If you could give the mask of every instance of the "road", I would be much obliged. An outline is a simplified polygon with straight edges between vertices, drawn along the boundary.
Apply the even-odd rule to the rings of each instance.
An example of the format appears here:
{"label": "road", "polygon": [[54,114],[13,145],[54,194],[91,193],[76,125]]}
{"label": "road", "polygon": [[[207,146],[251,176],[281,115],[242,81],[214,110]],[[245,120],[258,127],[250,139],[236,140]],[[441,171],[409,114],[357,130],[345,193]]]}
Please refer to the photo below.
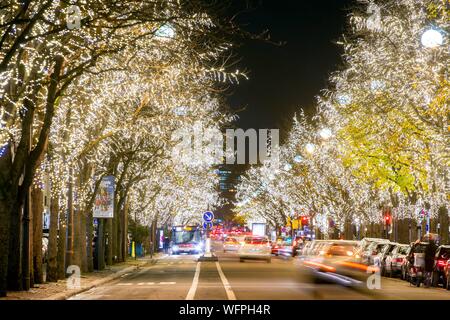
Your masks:
{"label": "road", "polygon": [[121,278],[72,297],[71,300],[197,300],[303,300],[319,299],[362,300],[380,299],[403,300],[425,299],[436,300],[450,300],[450,292],[441,288],[418,288],[411,286],[406,282],[398,279],[382,278],[381,289],[368,294],[355,291],[341,286],[329,284],[312,284],[301,273],[295,265],[295,259],[280,257],[274,257],[271,263],[260,261],[247,261],[241,264],[236,254],[222,252],[220,243],[215,243],[214,247],[219,258],[219,262],[196,262],[198,256],[190,255],[165,256],[152,265],[147,265],[132,273],[124,275]]}

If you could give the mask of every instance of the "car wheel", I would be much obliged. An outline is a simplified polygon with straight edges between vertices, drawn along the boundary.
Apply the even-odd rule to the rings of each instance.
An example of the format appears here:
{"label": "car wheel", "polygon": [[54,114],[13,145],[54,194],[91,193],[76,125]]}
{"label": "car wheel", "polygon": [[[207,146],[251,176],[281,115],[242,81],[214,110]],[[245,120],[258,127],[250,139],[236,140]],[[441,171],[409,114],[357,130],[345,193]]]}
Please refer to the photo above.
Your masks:
{"label": "car wheel", "polygon": [[240,262],[244,262],[244,259],[242,258],[240,258]]}
{"label": "car wheel", "polygon": [[269,259],[271,258],[267,259],[267,263],[271,263],[271,259]]}
{"label": "car wheel", "polygon": [[450,279],[448,276],[447,278],[446,285],[446,289],[449,290],[450,290]]}

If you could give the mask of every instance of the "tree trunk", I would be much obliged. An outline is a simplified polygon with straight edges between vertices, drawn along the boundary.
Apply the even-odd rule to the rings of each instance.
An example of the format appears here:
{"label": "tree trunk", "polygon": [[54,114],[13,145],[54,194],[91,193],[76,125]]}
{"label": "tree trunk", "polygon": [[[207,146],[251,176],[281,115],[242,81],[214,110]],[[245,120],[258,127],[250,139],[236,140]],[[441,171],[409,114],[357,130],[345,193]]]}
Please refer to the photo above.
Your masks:
{"label": "tree trunk", "polygon": [[127,256],[127,232],[128,234],[127,227],[127,219],[129,207],[128,196],[124,207],[123,214],[121,217],[121,224],[122,228],[121,233],[121,244],[120,249],[121,257],[121,261],[125,261]]}
{"label": "tree trunk", "polygon": [[113,250],[112,243],[113,223],[112,219],[107,219],[106,222],[105,234],[106,254],[106,264],[110,266],[111,266],[113,262]]}
{"label": "tree trunk", "polygon": [[21,246],[22,240],[22,213],[23,207],[17,213],[10,215],[9,238],[9,248],[4,251],[8,256],[9,252],[7,277],[8,281],[8,289],[14,291],[18,291],[22,290],[22,266],[21,262],[22,258],[22,250]]}
{"label": "tree trunk", "polygon": [[86,233],[87,241],[86,248],[87,270],[88,272],[92,272],[94,271],[93,250],[93,245],[92,247],[93,239],[93,218],[92,209],[87,212],[86,213],[87,217],[86,218]]}
{"label": "tree trunk", "polygon": [[10,212],[8,204],[7,192],[5,196],[2,191],[0,194],[0,297],[5,297],[7,292],[7,284],[8,262],[9,241],[10,221]]}
{"label": "tree trunk", "polygon": [[58,210],[59,212],[59,221],[58,240],[57,245],[58,243],[57,256],[57,271],[58,279],[65,279],[66,275],[66,261],[67,253],[66,255],[67,245],[67,219],[65,211]]}
{"label": "tree trunk", "polygon": [[50,217],[49,236],[48,249],[47,266],[46,281],[51,282],[56,282],[58,279],[57,265],[58,243],[58,216],[59,206],[57,198],[52,198],[50,205]]}
{"label": "tree trunk", "polygon": [[98,270],[102,270],[105,269],[105,223],[106,223],[105,219],[99,218],[98,221],[98,232],[96,245],[97,267]]}
{"label": "tree trunk", "polygon": [[[73,184],[70,180],[68,186],[67,209],[67,239],[66,262],[66,266],[73,265],[75,261],[74,253],[75,243],[75,223],[74,219],[73,196]],[[72,175],[71,169],[68,175]]]}
{"label": "tree trunk", "polygon": [[86,272],[88,271],[87,260],[87,251],[86,230],[86,218],[85,213],[80,210],[79,213],[80,218],[79,229],[80,256],[81,260],[81,271],[85,273]]}
{"label": "tree trunk", "polygon": [[43,274],[42,263],[43,259],[42,252],[42,246],[43,226],[42,221],[43,209],[43,194],[41,189],[37,188],[33,188],[32,192],[33,232],[33,266],[34,284],[39,284],[43,283]]}

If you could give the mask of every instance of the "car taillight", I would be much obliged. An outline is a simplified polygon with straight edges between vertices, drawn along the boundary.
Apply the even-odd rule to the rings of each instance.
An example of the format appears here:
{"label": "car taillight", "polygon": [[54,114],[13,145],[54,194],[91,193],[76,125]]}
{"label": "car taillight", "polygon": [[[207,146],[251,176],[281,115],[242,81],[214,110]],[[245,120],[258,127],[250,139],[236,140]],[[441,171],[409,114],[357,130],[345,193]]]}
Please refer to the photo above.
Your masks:
{"label": "car taillight", "polygon": [[442,266],[442,267],[446,265],[446,261],[444,260],[438,260],[437,262],[438,266]]}
{"label": "car taillight", "polygon": [[403,258],[396,258],[395,257],[394,262],[401,263],[403,262]]}

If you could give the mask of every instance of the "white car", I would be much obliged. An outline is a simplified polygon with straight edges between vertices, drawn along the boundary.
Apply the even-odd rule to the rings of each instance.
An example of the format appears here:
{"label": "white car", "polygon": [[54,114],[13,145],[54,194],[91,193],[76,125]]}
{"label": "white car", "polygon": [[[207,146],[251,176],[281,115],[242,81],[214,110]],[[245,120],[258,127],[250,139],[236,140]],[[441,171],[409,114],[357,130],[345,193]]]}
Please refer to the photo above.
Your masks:
{"label": "white car", "polygon": [[259,236],[247,236],[244,240],[244,244],[239,248],[238,252],[241,263],[242,262],[247,259],[251,259],[266,260],[269,264],[271,261],[271,253],[272,249],[268,238]]}
{"label": "white car", "polygon": [[223,250],[224,252],[228,252],[232,251],[234,252],[238,251],[241,245],[237,239],[232,237],[227,237],[224,241],[223,246]]}

